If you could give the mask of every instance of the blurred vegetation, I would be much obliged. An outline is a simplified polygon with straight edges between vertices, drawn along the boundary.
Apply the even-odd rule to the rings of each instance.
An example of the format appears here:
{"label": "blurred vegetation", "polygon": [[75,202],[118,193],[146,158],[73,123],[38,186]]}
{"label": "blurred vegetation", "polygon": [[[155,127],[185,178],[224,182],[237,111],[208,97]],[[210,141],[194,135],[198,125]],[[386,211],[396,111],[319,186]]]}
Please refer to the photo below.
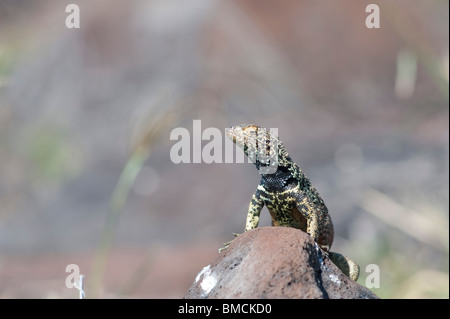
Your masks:
{"label": "blurred vegetation", "polygon": [[49,124],[44,126],[37,128],[31,130],[23,143],[26,145],[22,148],[27,152],[23,156],[29,160],[29,166],[40,181],[50,180],[58,182],[76,176],[79,172],[82,165],[80,162],[82,159],[74,142],[68,137],[63,128],[59,128]]}
{"label": "blurred vegetation", "polygon": [[[365,266],[376,263],[381,269],[381,288],[372,290],[382,298],[449,298],[448,111],[449,92],[448,1],[381,1],[382,29],[367,31],[363,26],[367,1],[293,1],[269,2],[195,0],[187,4],[179,0],[133,1],[128,4],[98,0],[82,4],[82,28],[76,31],[63,28],[64,3],[52,1],[0,1],[0,297],[19,297],[30,294],[29,282],[44,281],[43,288],[53,284],[46,279],[54,275],[50,256],[66,253],[63,264],[80,251],[90,255],[83,271],[87,272],[87,296],[180,296],[203,265],[195,264],[172,289],[166,278],[173,276],[173,255],[181,256],[183,269],[202,255],[183,255],[183,250],[198,243],[220,243],[241,230],[248,202],[258,177],[254,168],[222,165],[174,165],[169,158],[169,130],[182,125],[192,132],[192,119],[202,119],[202,128],[222,127],[249,122],[277,128],[292,157],[305,169],[331,209],[336,231],[335,249],[358,261],[363,270],[359,283],[365,285]],[[24,262],[16,256],[42,257],[50,275],[31,268],[29,281],[13,274]],[[112,262],[116,252],[142,246],[144,258],[132,267]],[[137,192],[133,188],[139,178],[154,186],[152,193]],[[167,280],[158,286],[155,272]],[[115,270],[124,276],[116,279],[109,272]],[[45,296],[65,295],[59,289],[54,295],[51,290]],[[146,275],[153,279],[145,287]],[[167,247],[167,255],[157,255]]]}

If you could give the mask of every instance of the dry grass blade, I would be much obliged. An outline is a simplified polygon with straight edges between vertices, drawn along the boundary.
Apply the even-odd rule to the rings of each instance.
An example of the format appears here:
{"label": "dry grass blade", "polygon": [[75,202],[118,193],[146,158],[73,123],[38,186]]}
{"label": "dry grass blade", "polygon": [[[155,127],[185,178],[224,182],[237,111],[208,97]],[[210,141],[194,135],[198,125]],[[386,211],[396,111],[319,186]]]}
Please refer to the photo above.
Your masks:
{"label": "dry grass blade", "polygon": [[365,210],[382,220],[387,224],[430,246],[448,253],[448,228],[446,228],[447,222],[442,221],[438,223],[427,218],[422,214],[406,207],[395,201],[390,197],[374,189],[370,188],[364,193],[360,206]]}

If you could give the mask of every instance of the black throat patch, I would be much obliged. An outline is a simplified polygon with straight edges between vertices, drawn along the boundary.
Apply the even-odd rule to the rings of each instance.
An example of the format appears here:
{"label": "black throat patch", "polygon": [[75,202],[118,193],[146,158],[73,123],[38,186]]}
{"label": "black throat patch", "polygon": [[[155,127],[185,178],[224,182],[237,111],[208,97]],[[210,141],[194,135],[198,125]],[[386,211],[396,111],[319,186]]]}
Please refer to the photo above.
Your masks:
{"label": "black throat patch", "polygon": [[292,177],[292,174],[287,167],[280,166],[275,173],[271,174],[261,174],[261,185],[269,192],[276,192],[283,191],[290,188],[297,186],[298,182],[295,178]]}

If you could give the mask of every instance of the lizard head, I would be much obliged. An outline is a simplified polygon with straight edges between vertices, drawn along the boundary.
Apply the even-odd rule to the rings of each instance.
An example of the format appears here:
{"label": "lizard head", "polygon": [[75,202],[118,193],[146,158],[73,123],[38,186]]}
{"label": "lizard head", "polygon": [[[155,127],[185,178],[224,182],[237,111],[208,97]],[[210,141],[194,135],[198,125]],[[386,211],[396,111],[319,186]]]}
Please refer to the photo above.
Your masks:
{"label": "lizard head", "polygon": [[283,161],[279,162],[280,155],[285,154],[284,147],[282,143],[274,132],[268,132],[265,128],[252,124],[244,124],[242,125],[235,126],[226,130],[226,135],[237,145],[241,148],[248,157],[255,165],[261,174],[269,174],[274,173]]}

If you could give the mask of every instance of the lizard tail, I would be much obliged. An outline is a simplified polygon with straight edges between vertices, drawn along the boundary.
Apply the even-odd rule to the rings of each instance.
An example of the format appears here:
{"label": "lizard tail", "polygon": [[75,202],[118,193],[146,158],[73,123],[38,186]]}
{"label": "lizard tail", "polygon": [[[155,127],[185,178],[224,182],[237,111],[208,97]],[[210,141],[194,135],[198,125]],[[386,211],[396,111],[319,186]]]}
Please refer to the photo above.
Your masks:
{"label": "lizard tail", "polygon": [[357,264],[343,255],[338,253],[333,252],[329,252],[329,256],[332,262],[346,275],[351,279],[355,281],[359,278],[360,269],[358,264]]}

